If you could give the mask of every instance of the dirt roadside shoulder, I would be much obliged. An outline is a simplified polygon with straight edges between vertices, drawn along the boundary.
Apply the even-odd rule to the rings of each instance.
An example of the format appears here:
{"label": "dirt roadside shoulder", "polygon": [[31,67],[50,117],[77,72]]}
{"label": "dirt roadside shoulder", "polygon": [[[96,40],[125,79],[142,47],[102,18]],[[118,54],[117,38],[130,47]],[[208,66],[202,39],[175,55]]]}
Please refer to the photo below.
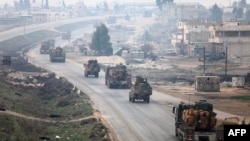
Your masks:
{"label": "dirt roadside shoulder", "polygon": [[[153,89],[168,95],[188,101],[193,101],[191,102],[197,101],[203,99],[207,100],[207,102],[212,103],[215,109],[234,115],[241,117],[249,118],[250,116],[250,105],[249,101],[243,99],[239,99],[236,97],[240,97],[249,96],[249,93],[250,94],[248,89],[240,88],[232,88],[234,87],[224,88],[224,87],[220,89],[220,92],[199,92],[195,91],[194,87],[190,86],[173,86],[153,85]],[[189,94],[184,94],[187,93]]]}

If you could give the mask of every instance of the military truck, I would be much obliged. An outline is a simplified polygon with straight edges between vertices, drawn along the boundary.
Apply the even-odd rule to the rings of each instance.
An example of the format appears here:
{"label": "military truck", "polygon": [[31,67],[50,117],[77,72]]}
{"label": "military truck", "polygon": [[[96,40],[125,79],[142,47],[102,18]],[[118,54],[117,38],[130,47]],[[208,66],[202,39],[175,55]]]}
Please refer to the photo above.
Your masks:
{"label": "military truck", "polygon": [[133,102],[134,104],[135,100],[141,99],[145,102],[149,103],[150,101],[150,95],[152,95],[152,88],[149,83],[148,84],[147,78],[143,78],[142,76],[136,76],[136,80],[132,85],[130,89],[129,96],[129,101]]}
{"label": "military truck", "polygon": [[55,39],[48,39],[48,42],[51,49],[55,47]]}
{"label": "military truck", "polygon": [[97,60],[88,60],[88,63],[86,64],[84,64],[84,73],[85,77],[88,77],[90,75],[94,75],[95,77],[99,77],[100,67],[100,65],[99,65]]}
{"label": "military truck", "polygon": [[108,66],[105,71],[105,84],[110,88],[130,88],[131,84],[131,75],[129,74],[127,69],[125,65],[121,64],[119,64],[115,66]]}
{"label": "military truck", "polygon": [[47,41],[45,41],[41,43],[40,50],[40,54],[49,54],[50,49],[49,42]]}
{"label": "military truck", "polygon": [[223,132],[220,128],[216,128],[217,120],[216,115],[217,115],[213,110],[213,105],[205,100],[202,100],[198,101],[193,104],[186,104],[182,102],[177,106],[173,107],[173,112],[175,115],[175,134],[178,138],[181,141],[224,141]]}
{"label": "military truck", "polygon": [[59,47],[55,47],[57,48],[50,49],[50,61],[53,62],[65,62],[66,56],[66,54],[64,50],[62,49],[64,48]]}
{"label": "military truck", "polygon": [[50,40],[44,41],[42,42],[40,48],[40,54],[49,54],[50,50],[51,49],[55,47],[55,40],[53,39],[48,39]]}
{"label": "military truck", "polygon": [[67,32],[63,32],[62,35],[62,40],[70,40],[71,38],[71,31],[65,31]]}

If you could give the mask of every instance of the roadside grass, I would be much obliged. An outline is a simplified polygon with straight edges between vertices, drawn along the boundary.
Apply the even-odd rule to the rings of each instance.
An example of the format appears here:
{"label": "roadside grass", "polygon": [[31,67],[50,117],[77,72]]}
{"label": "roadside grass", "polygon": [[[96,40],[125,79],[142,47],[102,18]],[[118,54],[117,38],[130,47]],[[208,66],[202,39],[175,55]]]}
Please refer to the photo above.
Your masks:
{"label": "roadside grass", "polygon": [[13,38],[6,40],[0,42],[0,51],[1,51],[6,55],[12,56],[16,56],[16,52],[17,53],[21,51],[26,51],[30,48],[32,44],[39,42],[46,39],[53,38],[59,35],[59,33],[54,31],[46,30],[40,30],[42,31],[31,32],[33,33],[28,33],[24,35],[17,36]]}
{"label": "roadside grass", "polygon": [[234,96],[230,98],[232,99],[236,99],[241,101],[250,102],[250,95],[246,95],[242,96]]}
{"label": "roadside grass", "polygon": [[[93,115],[93,109],[89,102],[89,97],[81,91],[79,94],[77,90],[72,90],[74,86],[64,78],[57,79],[53,73],[48,77],[32,77],[32,79],[24,80],[15,79],[15,80],[6,79],[10,69],[14,72],[46,72],[44,69],[36,67],[29,63],[21,56],[20,52],[25,53],[36,43],[60,35],[58,32],[43,30],[15,37],[11,39],[0,42],[0,51],[5,55],[10,55],[12,58],[12,62],[11,66],[1,66],[0,75],[0,107],[24,115],[52,121],[67,121],[73,119],[75,120],[81,118]],[[38,137],[44,135],[48,136],[55,140],[55,136],[58,135],[64,140],[79,141],[104,140],[108,141],[110,139],[103,139],[108,131],[103,124],[96,120],[92,120],[70,123],[47,123],[38,121],[28,120],[0,113],[0,140],[27,141],[39,140]],[[9,82],[12,81],[27,84],[36,81],[45,83],[44,87],[35,87],[16,85]],[[53,114],[61,116],[56,119],[48,116]]]}
{"label": "roadside grass", "polygon": [[80,22],[72,23],[59,26],[55,27],[55,29],[62,32],[67,31],[71,31],[76,30],[82,28],[83,28],[87,25],[89,24],[93,24],[95,22],[93,21],[82,21]]}
{"label": "roadside grass", "polygon": [[[9,110],[13,111],[27,115],[42,118],[49,118],[49,115],[53,114],[60,115],[63,119],[67,119],[84,117],[89,116],[93,114],[93,110],[89,104],[87,95],[83,94],[79,95],[75,91],[71,91],[69,94],[64,91],[67,89],[72,89],[73,85],[68,82],[61,79],[57,79],[51,76],[42,80],[45,84],[42,88],[37,88],[22,86],[15,86],[7,81],[7,79],[1,78],[0,87],[1,87],[0,92],[0,106],[1,106]],[[36,80],[40,81],[38,78]]]}
{"label": "roadside grass", "polygon": [[96,140],[100,141],[104,140],[108,141],[108,139],[105,139],[108,133],[108,131],[106,127],[105,127],[99,122],[94,119],[84,120],[86,121],[81,121],[73,123],[54,123],[40,122],[29,120],[13,117],[14,116],[0,114],[0,140],[17,141],[34,141],[39,140],[39,137],[47,137],[51,139],[49,140],[56,140],[56,136],[60,136],[60,140],[81,141],[92,141]]}

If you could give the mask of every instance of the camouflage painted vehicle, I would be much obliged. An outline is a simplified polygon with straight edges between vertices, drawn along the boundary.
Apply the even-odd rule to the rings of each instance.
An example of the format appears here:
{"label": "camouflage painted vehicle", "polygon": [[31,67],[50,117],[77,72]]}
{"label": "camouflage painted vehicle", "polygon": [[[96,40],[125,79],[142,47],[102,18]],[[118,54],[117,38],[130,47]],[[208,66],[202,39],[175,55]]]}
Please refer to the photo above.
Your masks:
{"label": "camouflage painted vehicle", "polygon": [[55,40],[53,39],[49,39],[49,40],[42,42],[40,48],[40,54],[49,54],[50,53],[50,49],[53,49],[55,46]]}
{"label": "camouflage painted vehicle", "polygon": [[135,100],[142,99],[144,102],[149,103],[150,101],[150,95],[152,95],[152,88],[149,83],[148,84],[147,78],[144,78],[140,76],[136,76],[136,80],[135,83],[133,83],[130,89],[129,96],[129,101],[133,102],[134,104]]}
{"label": "camouflage painted vehicle", "polygon": [[50,49],[49,42],[47,41],[45,41],[41,43],[40,50],[40,54],[49,54]]}
{"label": "camouflage painted vehicle", "polygon": [[193,104],[189,104],[191,103],[186,104],[182,101],[178,106],[174,106],[172,111],[175,115],[175,124],[174,122],[175,128],[175,134],[177,138],[181,141],[187,141],[185,140],[192,141],[224,141],[223,135],[223,129],[217,128],[217,120],[216,115],[218,114],[213,111],[213,105],[210,103],[206,102],[206,100],[201,100],[196,102]]}
{"label": "camouflage painted vehicle", "polygon": [[86,64],[84,64],[84,76],[87,77],[90,75],[94,75],[95,77],[99,77],[100,67],[100,65],[99,65],[97,60],[88,60],[88,63]]}
{"label": "camouflage painted vehicle", "polygon": [[66,58],[66,54],[63,48],[59,47],[57,47],[50,50],[50,61],[53,62],[65,62]]}
{"label": "camouflage painted vehicle", "polygon": [[131,75],[129,74],[127,69],[125,65],[119,64],[120,65],[113,66],[109,66],[106,68],[105,75],[105,84],[110,88],[130,88],[131,84]]}

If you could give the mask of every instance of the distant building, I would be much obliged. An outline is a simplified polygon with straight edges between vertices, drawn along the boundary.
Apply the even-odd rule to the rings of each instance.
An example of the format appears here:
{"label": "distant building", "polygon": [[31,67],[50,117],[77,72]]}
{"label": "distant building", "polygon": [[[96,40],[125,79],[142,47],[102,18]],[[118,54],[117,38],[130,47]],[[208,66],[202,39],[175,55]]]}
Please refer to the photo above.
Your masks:
{"label": "distant building", "polygon": [[[205,7],[200,5],[197,3],[185,3],[181,4],[171,3],[166,3],[168,4],[164,4],[162,8],[162,18],[169,22],[173,21],[173,22],[181,20],[194,19],[200,19],[205,17],[201,17],[207,15],[204,15],[205,12],[203,11],[206,11]],[[203,15],[199,13],[203,12],[203,14]]]}
{"label": "distant building", "polygon": [[0,18],[0,25],[9,25],[16,24],[20,22],[20,18],[16,17],[11,18],[7,18],[3,17],[5,18]]}
{"label": "distant building", "polygon": [[34,23],[42,23],[47,22],[47,18],[48,20],[47,15],[48,14],[42,13],[38,13],[36,14],[32,14],[33,22]]}
{"label": "distant building", "polygon": [[218,53],[223,52],[225,53],[225,47],[229,48],[227,50],[228,58],[240,58],[240,62],[243,62],[244,57],[250,57],[250,50],[249,46],[250,42],[250,24],[246,22],[224,22],[219,24],[210,26],[209,28],[210,34],[209,42],[211,42],[218,52]]}
{"label": "distant building", "polygon": [[177,23],[177,27],[179,30],[179,32],[177,34],[173,34],[172,37],[173,37],[171,42],[173,47],[177,54],[188,55],[188,56],[199,57],[203,56],[204,53],[203,48],[209,48],[205,50],[211,55],[213,54],[211,50],[209,49],[211,45],[208,42],[209,34],[208,25],[206,21],[190,20],[184,20]]}

